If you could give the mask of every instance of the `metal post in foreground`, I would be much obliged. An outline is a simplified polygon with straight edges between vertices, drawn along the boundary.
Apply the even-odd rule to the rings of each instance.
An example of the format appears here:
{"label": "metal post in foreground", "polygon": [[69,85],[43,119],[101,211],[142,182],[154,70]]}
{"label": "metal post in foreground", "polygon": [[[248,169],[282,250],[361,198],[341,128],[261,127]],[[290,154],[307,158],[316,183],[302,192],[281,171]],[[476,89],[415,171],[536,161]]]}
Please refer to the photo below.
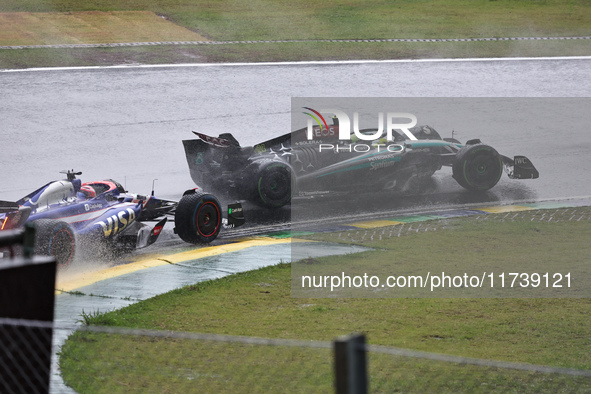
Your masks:
{"label": "metal post in foreground", "polygon": [[7,230],[0,233],[0,248],[21,243],[23,258],[0,259],[0,317],[12,322],[0,324],[0,392],[5,393],[21,392],[25,393],[44,393],[49,391],[53,328],[36,325],[36,323],[53,323],[56,268],[56,260],[52,257],[33,257],[34,243],[34,228],[26,225],[24,230]]}
{"label": "metal post in foreground", "polygon": [[335,374],[335,388],[337,394],[366,394],[368,390],[367,365],[366,359],[365,338],[364,334],[355,334],[337,339],[334,342]]}

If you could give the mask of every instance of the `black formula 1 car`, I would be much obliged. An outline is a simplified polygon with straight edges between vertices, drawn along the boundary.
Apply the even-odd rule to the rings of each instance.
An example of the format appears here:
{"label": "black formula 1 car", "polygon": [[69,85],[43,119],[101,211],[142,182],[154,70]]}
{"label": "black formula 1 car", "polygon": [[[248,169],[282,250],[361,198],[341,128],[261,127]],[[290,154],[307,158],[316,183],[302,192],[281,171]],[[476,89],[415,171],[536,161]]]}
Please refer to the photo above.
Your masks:
{"label": "black formula 1 car", "polygon": [[[140,248],[150,245],[156,241],[169,216],[174,217],[176,234],[185,242],[197,244],[209,243],[217,237],[222,227],[237,227],[245,222],[240,203],[229,205],[227,219],[222,218],[222,210],[219,202],[215,196],[196,189],[187,190],[179,202],[156,198],[153,194],[149,195],[129,194],[121,184],[113,180],[106,180],[82,183],[76,176],[82,172],[66,171],[67,179],[50,182],[15,202],[0,201],[0,232],[22,227],[27,222],[35,223],[35,253],[54,256],[59,266],[67,266],[73,260],[77,245],[101,244],[116,250]],[[152,227],[145,223],[151,221],[158,222]]]}
{"label": "black formula 1 car", "polygon": [[351,133],[349,140],[340,140],[338,120],[334,119],[334,124],[327,128],[303,128],[251,147],[241,147],[237,140],[229,133],[213,137],[194,132],[200,139],[183,140],[185,152],[192,178],[197,185],[204,185],[218,191],[228,191],[236,198],[250,200],[264,207],[277,208],[289,203],[295,191],[302,193],[325,191],[337,191],[391,189],[403,191],[412,179],[430,177],[444,166],[452,166],[454,179],[465,189],[478,192],[486,191],[496,185],[504,170],[510,179],[536,179],[540,174],[526,156],[509,157],[501,155],[493,148],[476,139],[468,141],[464,145],[454,138],[442,138],[431,126],[416,126],[408,130],[416,137],[412,139],[406,134],[395,131],[389,137],[385,131],[381,134],[375,129],[360,130],[363,138]]}

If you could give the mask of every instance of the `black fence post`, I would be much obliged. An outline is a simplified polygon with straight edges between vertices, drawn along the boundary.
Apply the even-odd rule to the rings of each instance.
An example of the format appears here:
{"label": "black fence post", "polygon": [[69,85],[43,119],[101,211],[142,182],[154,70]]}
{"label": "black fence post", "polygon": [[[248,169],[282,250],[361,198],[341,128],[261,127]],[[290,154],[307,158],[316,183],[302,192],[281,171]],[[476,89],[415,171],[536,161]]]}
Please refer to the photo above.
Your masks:
{"label": "black fence post", "polygon": [[51,325],[54,317],[54,302],[56,271],[56,260],[52,257],[31,257],[34,244],[34,230],[31,226],[23,230],[7,230],[0,234],[0,248],[21,243],[24,258],[0,259],[0,318],[4,318],[6,322],[0,323],[0,392],[5,393],[19,392],[28,393],[44,393],[49,392],[53,329]]}
{"label": "black fence post", "polygon": [[355,334],[337,339],[334,342],[335,374],[335,388],[337,394],[366,394],[368,390],[367,365],[365,343],[365,336],[361,334]]}

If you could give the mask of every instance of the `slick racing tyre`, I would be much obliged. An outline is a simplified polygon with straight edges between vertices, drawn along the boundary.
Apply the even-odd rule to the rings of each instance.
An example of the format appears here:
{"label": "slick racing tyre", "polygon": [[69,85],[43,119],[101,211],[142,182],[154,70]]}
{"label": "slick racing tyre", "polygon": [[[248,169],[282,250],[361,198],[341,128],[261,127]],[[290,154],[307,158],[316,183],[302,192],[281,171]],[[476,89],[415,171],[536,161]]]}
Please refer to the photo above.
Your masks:
{"label": "slick racing tyre", "polygon": [[267,208],[278,208],[288,204],[291,200],[295,187],[295,177],[291,166],[286,162],[278,160],[271,160],[267,161],[256,162],[251,165],[255,167],[255,175],[254,179],[255,183],[254,199],[257,204]]}
{"label": "slick racing tyre", "polygon": [[195,244],[202,244],[211,242],[217,237],[220,231],[222,222],[222,213],[219,201],[213,195],[202,192],[197,192],[184,195],[179,202],[175,212],[175,231],[183,241]]}
{"label": "slick racing tyre", "polygon": [[35,225],[35,254],[49,256],[53,256],[56,260],[58,268],[66,268],[71,264],[74,258],[76,246],[75,235],[72,229],[67,223],[56,220],[48,219],[40,219],[33,222]]}
{"label": "slick racing tyre", "polygon": [[486,191],[493,187],[498,183],[503,171],[503,166],[501,158],[497,151],[489,145],[480,144],[468,145],[462,148],[456,156],[453,166],[453,176],[460,185],[465,188],[472,191]]}

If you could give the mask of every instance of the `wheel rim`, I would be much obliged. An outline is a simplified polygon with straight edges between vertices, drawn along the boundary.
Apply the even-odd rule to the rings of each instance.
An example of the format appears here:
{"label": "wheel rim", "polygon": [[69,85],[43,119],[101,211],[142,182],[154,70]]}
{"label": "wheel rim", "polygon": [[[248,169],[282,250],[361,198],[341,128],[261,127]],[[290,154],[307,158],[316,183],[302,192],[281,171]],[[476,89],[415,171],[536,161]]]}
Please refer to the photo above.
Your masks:
{"label": "wheel rim", "polygon": [[199,207],[196,217],[196,226],[198,231],[202,236],[206,237],[210,237],[214,235],[217,231],[219,227],[220,221],[220,213],[218,207],[213,202],[207,202]]}
{"label": "wheel rim", "polygon": [[273,203],[282,201],[286,198],[291,195],[291,183],[290,174],[286,171],[281,171],[268,174],[260,180],[260,192],[261,198],[265,201]]}
{"label": "wheel rim", "polygon": [[465,178],[468,183],[479,188],[489,188],[495,185],[499,178],[501,173],[499,170],[499,158],[492,155],[482,154],[474,158],[471,163],[466,163],[464,170]]}

